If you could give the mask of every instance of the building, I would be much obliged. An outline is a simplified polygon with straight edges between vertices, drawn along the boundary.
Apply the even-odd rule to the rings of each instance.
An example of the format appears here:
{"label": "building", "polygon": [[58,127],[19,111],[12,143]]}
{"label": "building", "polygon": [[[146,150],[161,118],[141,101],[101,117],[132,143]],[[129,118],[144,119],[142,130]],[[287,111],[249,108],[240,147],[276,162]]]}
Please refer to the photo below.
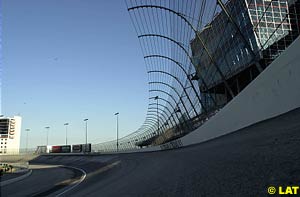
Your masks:
{"label": "building", "polygon": [[241,91],[264,69],[275,59],[299,36],[300,30],[300,0],[230,0],[226,2],[225,7],[230,16],[223,11],[219,12],[210,23],[205,26],[198,34],[202,41],[197,37],[191,41],[192,54],[201,93],[201,97],[207,109],[213,109],[222,107]]}
{"label": "building", "polygon": [[0,117],[0,155],[3,154],[18,154],[19,152],[20,146],[21,126],[21,117],[19,116],[15,116],[12,118],[4,117]]}

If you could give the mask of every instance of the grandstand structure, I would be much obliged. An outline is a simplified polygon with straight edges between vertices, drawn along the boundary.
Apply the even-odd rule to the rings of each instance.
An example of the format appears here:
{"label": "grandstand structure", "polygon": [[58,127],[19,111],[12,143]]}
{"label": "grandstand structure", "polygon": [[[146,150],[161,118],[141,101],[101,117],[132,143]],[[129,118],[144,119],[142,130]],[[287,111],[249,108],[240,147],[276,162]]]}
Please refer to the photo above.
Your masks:
{"label": "grandstand structure", "polygon": [[144,123],[135,131],[119,140],[96,144],[92,145],[92,150],[98,152],[116,152],[118,143],[120,151],[144,148],[145,147],[161,145],[188,134],[201,126],[234,98],[282,53],[300,34],[300,0],[209,0],[126,0],[126,5],[140,44],[148,74],[149,88],[149,102],[147,114]]}

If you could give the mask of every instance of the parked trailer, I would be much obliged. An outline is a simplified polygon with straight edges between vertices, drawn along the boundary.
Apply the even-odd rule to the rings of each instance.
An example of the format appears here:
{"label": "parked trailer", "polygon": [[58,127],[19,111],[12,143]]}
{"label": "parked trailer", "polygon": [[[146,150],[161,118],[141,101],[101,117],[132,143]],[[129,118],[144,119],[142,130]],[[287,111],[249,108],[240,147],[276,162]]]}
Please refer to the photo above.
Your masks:
{"label": "parked trailer", "polygon": [[72,145],[72,152],[75,153],[81,153],[82,151],[82,144],[78,144],[76,145]]}
{"label": "parked trailer", "polygon": [[75,153],[87,152],[91,152],[91,145],[90,143],[88,144],[81,144],[73,145],[72,148],[72,152]]}
{"label": "parked trailer", "polygon": [[84,153],[91,152],[91,144],[78,144],[76,145],[63,145],[45,146],[38,146],[36,151],[38,154],[43,153],[72,153],[70,152],[77,153]]}
{"label": "parked trailer", "polygon": [[63,145],[65,146],[61,146],[61,153],[70,153],[71,151],[71,145]]}
{"label": "parked trailer", "polygon": [[61,153],[61,149],[62,151],[61,147],[62,146],[51,146],[50,153]]}
{"label": "parked trailer", "polygon": [[53,153],[70,153],[71,151],[71,145],[64,145],[60,146],[51,146],[50,151],[48,152]]}
{"label": "parked trailer", "polygon": [[91,144],[90,143],[88,144],[82,144],[82,148],[83,152],[91,152]]}

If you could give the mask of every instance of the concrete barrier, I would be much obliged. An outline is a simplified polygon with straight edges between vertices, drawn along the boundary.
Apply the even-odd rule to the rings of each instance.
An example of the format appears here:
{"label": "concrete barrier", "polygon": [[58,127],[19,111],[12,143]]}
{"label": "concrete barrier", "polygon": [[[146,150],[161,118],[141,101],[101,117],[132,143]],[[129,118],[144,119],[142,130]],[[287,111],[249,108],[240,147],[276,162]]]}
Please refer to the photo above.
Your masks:
{"label": "concrete barrier", "polygon": [[300,44],[300,38],[299,38],[285,51],[270,65],[253,81],[236,97],[214,116],[198,129],[180,139],[183,146],[199,143],[227,134],[238,130],[262,121],[285,113],[292,110],[300,107]]}

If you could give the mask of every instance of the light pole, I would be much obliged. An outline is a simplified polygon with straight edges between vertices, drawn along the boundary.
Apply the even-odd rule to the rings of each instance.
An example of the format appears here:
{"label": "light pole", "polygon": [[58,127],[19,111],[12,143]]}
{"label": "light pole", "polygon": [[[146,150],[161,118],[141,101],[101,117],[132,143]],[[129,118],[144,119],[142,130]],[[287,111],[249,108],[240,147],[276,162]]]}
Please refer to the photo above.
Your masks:
{"label": "light pole", "polygon": [[64,125],[66,126],[66,146],[68,143],[67,139],[68,137],[68,127],[69,123],[65,123]]}
{"label": "light pole", "polygon": [[85,125],[85,139],[86,137],[85,141],[86,147],[85,148],[85,152],[87,148],[88,138],[87,140],[88,130],[88,119],[84,119]]}
{"label": "light pole", "polygon": [[119,139],[118,134],[119,136],[118,131],[118,118],[119,112],[115,113],[115,114],[117,117],[116,123],[117,137],[117,151],[118,153],[119,149],[118,137]]}
{"label": "light pole", "polygon": [[28,151],[28,134],[30,130],[31,129],[25,129],[26,133],[26,154]]}
{"label": "light pole", "polygon": [[159,116],[158,107],[158,103],[159,97],[157,96],[154,98],[157,102],[157,124],[158,126],[157,131],[158,136],[159,134]]}
{"label": "light pole", "polygon": [[48,146],[48,139],[49,131],[50,127],[48,125],[46,128],[45,126],[46,132],[46,146]]}

